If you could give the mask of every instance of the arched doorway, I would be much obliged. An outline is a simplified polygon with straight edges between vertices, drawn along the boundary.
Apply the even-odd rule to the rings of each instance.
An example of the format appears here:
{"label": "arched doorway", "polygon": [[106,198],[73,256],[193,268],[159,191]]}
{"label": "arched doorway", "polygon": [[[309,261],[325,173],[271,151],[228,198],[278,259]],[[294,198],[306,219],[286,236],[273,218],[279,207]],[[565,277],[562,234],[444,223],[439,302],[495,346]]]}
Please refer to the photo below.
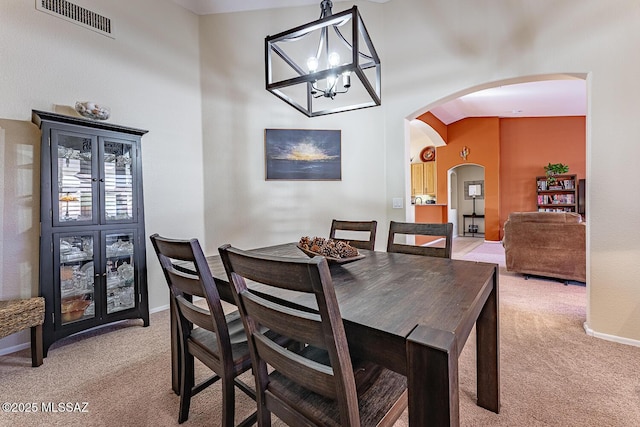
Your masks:
{"label": "arched doorway", "polygon": [[468,163],[459,165],[448,170],[448,221],[454,224],[453,236],[467,236],[483,238],[485,234],[484,213],[485,215],[484,190],[484,182],[485,168],[482,166]]}
{"label": "arched doorway", "polygon": [[[544,173],[541,167],[556,158],[555,150],[534,152],[533,157],[540,156],[524,169],[519,164],[514,167],[513,157],[501,163],[502,147],[502,129],[506,121],[544,117],[544,111],[540,110],[523,111],[515,110],[484,117],[479,110],[478,115],[470,114],[458,120],[452,115],[454,122],[443,123],[431,114],[438,121],[432,133],[442,134],[446,145],[438,148],[437,173],[437,203],[448,204],[449,209],[453,207],[449,202],[450,192],[448,170],[462,163],[474,163],[485,167],[485,180],[487,195],[485,202],[487,236],[488,240],[498,241],[502,238],[501,227],[509,211],[529,211],[536,210],[534,185],[536,176]],[[585,106],[583,117],[586,121],[586,75],[555,75],[531,76],[486,83],[464,90],[435,102],[407,117],[407,122],[413,122],[417,116],[422,120],[433,111],[446,104],[446,109],[455,109],[456,105],[472,102],[477,107],[479,102],[498,103],[493,95],[497,93],[508,93],[512,100],[516,94],[522,92],[526,97],[526,89],[531,90],[532,84],[544,85],[548,90],[558,88],[565,83],[570,86],[581,88]],[[484,126],[482,132],[478,135],[478,127],[471,125],[460,131],[461,127],[474,120]],[[583,159],[577,166],[577,173],[586,177],[586,163]],[[471,155],[462,162],[458,153],[465,147],[470,149]],[[541,140],[527,142],[526,146],[530,149],[539,145]],[[531,190],[532,195],[524,194],[517,197],[511,197],[512,192],[517,194]],[[564,112],[556,110],[550,116],[562,116]],[[468,138],[460,145],[460,135],[464,135]],[[453,138],[451,128],[459,128],[457,133]],[[586,137],[582,142],[583,152],[586,146]],[[505,173],[500,170],[505,167],[512,168]],[[412,213],[407,211],[407,219],[412,219]],[[517,151],[512,151],[511,156],[518,155]],[[584,119],[582,129],[586,128]],[[429,120],[424,120],[428,123],[434,126]],[[514,179],[512,173],[518,176]],[[554,153],[548,156],[548,152]]]}

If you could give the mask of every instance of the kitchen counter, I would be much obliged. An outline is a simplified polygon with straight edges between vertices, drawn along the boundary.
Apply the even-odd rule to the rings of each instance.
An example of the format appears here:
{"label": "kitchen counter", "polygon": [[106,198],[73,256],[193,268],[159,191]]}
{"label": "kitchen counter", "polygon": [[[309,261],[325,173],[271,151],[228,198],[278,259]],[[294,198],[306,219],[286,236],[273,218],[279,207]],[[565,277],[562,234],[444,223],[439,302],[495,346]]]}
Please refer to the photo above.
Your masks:
{"label": "kitchen counter", "polygon": [[415,207],[415,222],[426,223],[446,223],[448,216],[448,205],[444,204],[416,204]]}

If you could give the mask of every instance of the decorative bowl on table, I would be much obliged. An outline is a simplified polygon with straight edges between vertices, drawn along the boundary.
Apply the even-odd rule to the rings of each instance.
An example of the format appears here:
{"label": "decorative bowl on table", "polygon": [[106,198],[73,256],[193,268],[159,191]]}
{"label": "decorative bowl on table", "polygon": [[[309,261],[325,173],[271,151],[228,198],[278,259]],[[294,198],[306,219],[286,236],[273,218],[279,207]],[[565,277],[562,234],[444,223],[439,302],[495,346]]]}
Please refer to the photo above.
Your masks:
{"label": "decorative bowl on table", "polygon": [[98,120],[105,120],[109,119],[110,115],[110,108],[90,101],[82,102],[78,101],[75,105],[75,110],[81,115],[87,118]]}
{"label": "decorative bowl on table", "polygon": [[357,249],[348,244],[347,242],[319,237],[310,238],[305,236],[301,238],[297,246],[300,250],[310,257],[318,256],[322,256],[326,258],[328,263],[339,264],[344,264],[359,260],[365,257],[364,255],[359,253]]}

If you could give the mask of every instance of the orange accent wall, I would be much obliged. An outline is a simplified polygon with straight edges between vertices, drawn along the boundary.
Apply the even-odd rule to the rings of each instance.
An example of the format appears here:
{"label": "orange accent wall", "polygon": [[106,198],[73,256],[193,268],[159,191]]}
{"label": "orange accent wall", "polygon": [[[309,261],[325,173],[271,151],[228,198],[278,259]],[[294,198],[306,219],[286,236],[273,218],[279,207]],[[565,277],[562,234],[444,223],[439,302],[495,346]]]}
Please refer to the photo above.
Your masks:
{"label": "orange accent wall", "polygon": [[[447,223],[447,205],[415,205],[415,223]],[[415,236],[415,243],[419,246],[437,239],[424,236]]]}
{"label": "orange accent wall", "polygon": [[[466,164],[473,164],[485,167],[485,240],[498,241],[502,239],[504,223],[511,212],[537,211],[535,176],[544,175],[544,166],[550,163],[563,163],[569,165],[569,173],[577,175],[578,179],[586,178],[586,118],[582,116],[566,117],[515,118],[467,118],[446,126],[447,146],[436,148],[437,187],[437,202],[443,204],[447,202],[447,174],[451,168]],[[460,156],[460,152],[465,145],[471,150],[465,162]],[[433,124],[423,119],[426,114],[419,118],[435,128]]]}
{"label": "orange accent wall", "polygon": [[434,115],[430,112],[427,112],[416,118],[424,122],[430,126],[441,136],[445,143],[448,143],[448,127]]}
{"label": "orange accent wall", "polygon": [[500,139],[501,143],[500,156],[500,238],[503,238],[503,225],[511,212],[524,212],[537,210],[535,177],[545,174],[544,166],[550,163],[563,163],[569,165],[569,173],[577,175],[578,179],[585,178],[586,164],[586,117],[573,117],[510,118],[500,119]]}
{"label": "orange accent wall", "polygon": [[[485,167],[485,239],[496,241],[500,239],[499,225],[500,221],[500,119],[496,117],[490,118],[468,118],[453,123],[448,126],[448,146],[436,148],[437,176],[437,201],[444,204],[447,200],[447,174],[450,169],[457,166],[467,164],[473,164]],[[469,154],[466,161],[459,155],[464,146],[469,147]]]}

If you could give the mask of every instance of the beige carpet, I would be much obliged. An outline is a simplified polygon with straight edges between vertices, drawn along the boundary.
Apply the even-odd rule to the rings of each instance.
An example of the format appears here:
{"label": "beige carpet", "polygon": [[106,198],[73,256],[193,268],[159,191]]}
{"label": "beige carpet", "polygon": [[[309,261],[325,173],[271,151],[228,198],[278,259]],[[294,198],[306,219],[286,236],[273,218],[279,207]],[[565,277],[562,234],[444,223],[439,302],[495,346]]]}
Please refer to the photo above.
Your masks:
{"label": "beige carpet", "polygon": [[455,248],[456,243],[454,243],[454,251],[453,258],[499,264],[500,267],[506,267],[504,248],[500,242],[485,242],[473,247],[468,253],[456,255]]}
{"label": "beige carpet", "polygon": [[[502,409],[500,414],[494,414],[475,406],[475,338],[472,334],[460,357],[460,411],[462,426],[640,426],[640,348],[613,343],[587,336],[582,327],[585,318],[586,290],[583,286],[568,285],[552,280],[534,279],[526,280],[501,268],[500,284],[501,384]],[[170,391],[169,316],[166,311],[151,315],[151,326],[143,328],[140,321],[129,321],[54,343],[42,367],[31,369],[28,349],[0,358],[0,401],[5,402],[35,402],[39,413],[0,413],[0,426],[177,426],[178,398]],[[189,420],[183,426],[219,426],[219,386],[215,385],[193,399]],[[41,413],[41,402],[88,402],[87,413]],[[502,245],[485,243],[459,257],[483,262],[487,256],[500,257],[493,252]],[[244,416],[253,410],[254,403],[238,392],[238,416]],[[406,414],[395,426],[406,426]]]}

